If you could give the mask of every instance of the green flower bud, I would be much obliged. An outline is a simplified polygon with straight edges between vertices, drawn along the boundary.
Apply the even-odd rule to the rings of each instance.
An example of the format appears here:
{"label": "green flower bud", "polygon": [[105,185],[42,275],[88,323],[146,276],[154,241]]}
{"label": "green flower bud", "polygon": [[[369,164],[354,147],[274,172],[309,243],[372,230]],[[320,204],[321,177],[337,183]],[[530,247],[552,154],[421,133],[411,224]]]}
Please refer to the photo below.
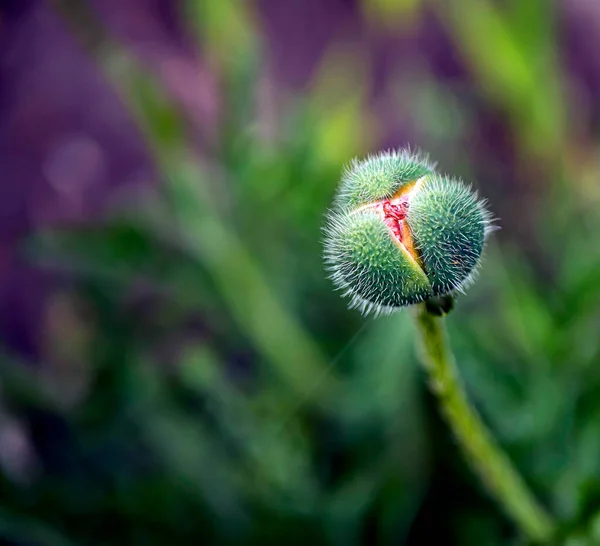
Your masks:
{"label": "green flower bud", "polygon": [[335,285],[351,298],[350,307],[358,308],[364,313],[389,313],[401,307],[422,302],[434,297],[461,291],[472,281],[481,258],[487,236],[491,229],[491,216],[474,192],[457,180],[438,174],[425,156],[402,151],[372,156],[363,161],[354,161],[344,173],[333,209],[329,212],[325,240],[325,258]]}

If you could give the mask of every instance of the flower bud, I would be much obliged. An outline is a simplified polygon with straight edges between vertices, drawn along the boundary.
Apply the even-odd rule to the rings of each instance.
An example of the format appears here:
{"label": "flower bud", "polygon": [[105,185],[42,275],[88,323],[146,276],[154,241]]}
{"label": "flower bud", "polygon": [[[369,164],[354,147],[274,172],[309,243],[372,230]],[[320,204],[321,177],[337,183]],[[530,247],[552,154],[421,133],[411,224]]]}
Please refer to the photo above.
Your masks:
{"label": "flower bud", "polygon": [[351,298],[350,306],[358,308],[364,313],[389,313],[401,307],[422,302],[432,297],[460,291],[472,280],[480,260],[491,224],[490,215],[476,194],[458,180],[436,173],[432,164],[423,155],[402,151],[372,156],[363,161],[354,161],[344,173],[333,209],[328,215],[325,244],[325,258],[335,285]]}

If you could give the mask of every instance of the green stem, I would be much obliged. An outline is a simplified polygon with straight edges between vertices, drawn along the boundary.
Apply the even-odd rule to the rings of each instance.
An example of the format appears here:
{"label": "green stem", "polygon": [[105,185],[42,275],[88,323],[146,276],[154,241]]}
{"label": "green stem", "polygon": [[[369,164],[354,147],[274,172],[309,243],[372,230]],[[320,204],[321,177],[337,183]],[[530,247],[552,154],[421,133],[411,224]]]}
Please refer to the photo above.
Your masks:
{"label": "green stem", "polygon": [[530,540],[537,542],[547,542],[553,535],[554,526],[550,517],[534,498],[521,477],[494,439],[469,401],[459,379],[454,358],[450,350],[442,318],[436,317],[427,311],[426,306],[423,304],[418,306],[416,321],[421,340],[422,360],[429,377],[430,387],[438,400],[441,411],[445,417],[466,457],[489,491]]}

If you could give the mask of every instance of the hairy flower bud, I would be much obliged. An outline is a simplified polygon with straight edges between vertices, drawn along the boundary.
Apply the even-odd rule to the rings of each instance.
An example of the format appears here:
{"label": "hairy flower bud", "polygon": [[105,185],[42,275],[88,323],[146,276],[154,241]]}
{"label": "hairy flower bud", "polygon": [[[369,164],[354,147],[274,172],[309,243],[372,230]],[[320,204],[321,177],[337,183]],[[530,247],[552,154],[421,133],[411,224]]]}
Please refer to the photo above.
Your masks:
{"label": "hairy flower bud", "polygon": [[490,214],[476,194],[458,180],[437,173],[424,155],[401,151],[372,156],[362,161],[354,161],[344,173],[334,205],[328,216],[325,244],[325,258],[334,283],[351,299],[350,306],[358,308],[364,313],[389,313],[401,307],[422,302],[430,298],[462,290],[472,279],[478,266],[491,225]]}

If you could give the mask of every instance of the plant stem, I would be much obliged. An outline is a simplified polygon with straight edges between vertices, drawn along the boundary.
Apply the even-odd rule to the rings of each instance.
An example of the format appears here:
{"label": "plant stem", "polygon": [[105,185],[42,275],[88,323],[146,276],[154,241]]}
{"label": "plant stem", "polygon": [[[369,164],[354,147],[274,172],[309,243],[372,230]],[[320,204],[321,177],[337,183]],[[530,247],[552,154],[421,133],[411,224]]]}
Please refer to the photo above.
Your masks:
{"label": "plant stem", "polygon": [[430,388],[438,400],[441,411],[455,435],[457,440],[467,459],[489,491],[530,540],[537,542],[547,541],[553,536],[554,526],[549,515],[537,502],[508,458],[498,445],[474,408],[470,405],[458,376],[455,360],[450,350],[442,318],[436,317],[427,311],[425,304],[417,306],[416,321],[421,341],[422,361],[429,378]]}

